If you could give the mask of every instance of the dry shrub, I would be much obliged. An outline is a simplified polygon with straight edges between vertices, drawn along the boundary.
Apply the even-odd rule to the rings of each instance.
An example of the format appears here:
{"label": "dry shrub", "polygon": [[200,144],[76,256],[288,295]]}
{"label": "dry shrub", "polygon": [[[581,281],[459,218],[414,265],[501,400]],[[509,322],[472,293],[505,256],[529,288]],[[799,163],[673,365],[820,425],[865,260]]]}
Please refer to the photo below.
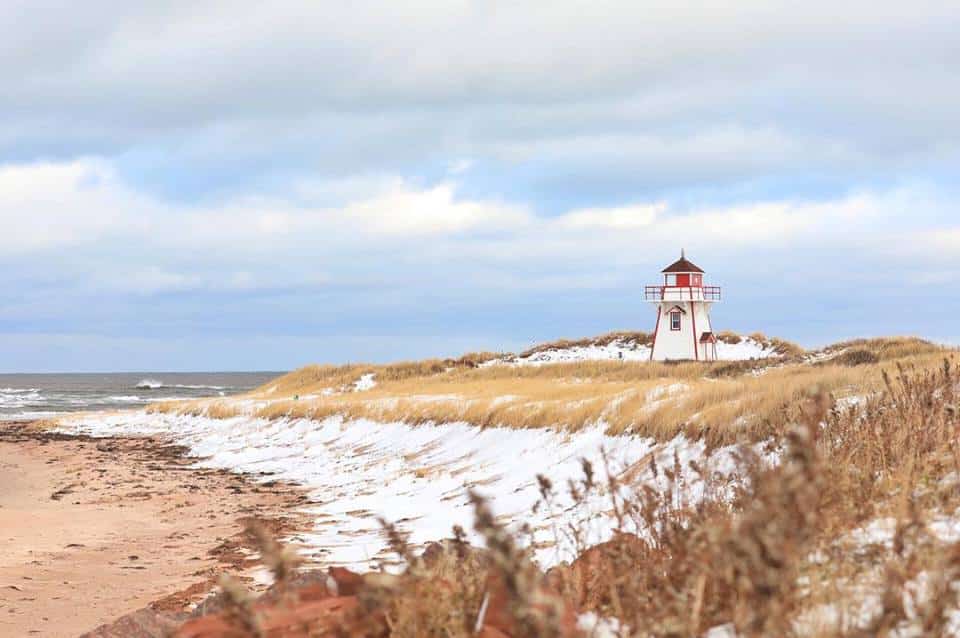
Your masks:
{"label": "dry shrub", "polygon": [[456,359],[449,360],[450,367],[457,368],[461,367],[468,368],[476,368],[483,364],[493,360],[502,358],[504,355],[501,353],[487,352],[471,352],[463,355]]}
{"label": "dry shrub", "polygon": [[865,350],[873,353],[882,361],[890,361],[912,357],[918,357],[926,355],[936,355],[943,352],[943,347],[923,339],[915,337],[882,337],[880,338],[857,339],[840,342],[824,348],[824,352],[831,353],[854,349]]}
{"label": "dry shrub", "polygon": [[485,539],[486,549],[478,550],[465,543],[463,530],[455,527],[453,539],[431,544],[421,556],[415,556],[402,533],[390,523],[381,521],[391,548],[403,559],[407,569],[397,577],[366,578],[367,586],[361,593],[362,606],[369,613],[384,613],[391,636],[408,637],[466,638],[477,635],[483,627],[495,628],[517,638],[533,638],[572,635],[573,620],[563,599],[545,586],[544,576],[532,561],[520,540],[497,522],[484,498],[471,491],[470,497],[475,513],[475,530]]}
{"label": "dry shrub", "polygon": [[[565,592],[587,610],[622,620],[636,635],[691,636],[730,622],[743,636],[829,635],[834,636],[885,636],[914,626],[923,635],[944,635],[949,611],[957,609],[960,543],[944,543],[930,533],[924,521],[935,511],[954,512],[960,503],[956,477],[960,475],[960,420],[956,404],[960,387],[960,373],[949,359],[937,370],[909,370],[900,365],[895,377],[885,376],[885,389],[860,408],[837,409],[823,391],[795,406],[801,425],[790,429],[782,444],[784,451],[777,467],[766,467],[748,452],[743,455],[741,472],[748,478],[731,502],[708,500],[690,508],[678,504],[680,465],[676,458],[673,468],[650,467],[651,476],[666,476],[666,488],[615,485],[607,489],[617,521],[615,540],[585,551],[574,564],[555,573]],[[840,541],[848,531],[869,520],[892,513],[898,522],[890,551],[851,551]],[[862,604],[865,591],[876,591],[879,604],[864,624],[849,620],[823,620],[823,605],[841,610]],[[585,503],[590,479],[570,488],[580,504]],[[916,593],[920,580],[927,584],[923,596]],[[831,557],[829,561],[814,558],[818,551]],[[809,623],[819,618],[817,630]]]}
{"label": "dry shrub", "polygon": [[765,359],[750,359],[748,360],[730,361],[718,362],[711,366],[707,376],[712,378],[731,377],[737,377],[749,373],[753,373],[781,363],[777,360]]}
{"label": "dry shrub", "polygon": [[880,357],[872,351],[861,348],[852,348],[843,352],[831,360],[831,363],[851,367],[870,364],[874,364],[880,362]]}
{"label": "dry shrub", "polygon": [[951,471],[960,471],[960,453],[957,448],[958,423],[956,409],[958,375],[956,366],[951,359],[944,359],[939,370],[912,370],[898,364],[896,375],[892,377],[884,371],[884,392],[868,400],[861,410],[834,411],[824,432],[832,463],[831,485],[845,495],[859,494],[847,504],[859,514],[858,518],[876,514],[877,504],[884,504],[884,496],[895,492],[904,493],[910,489],[924,487],[924,492],[933,494],[925,482],[932,478],[947,476]]}
{"label": "dry shrub", "polygon": [[381,520],[386,537],[392,549],[407,566],[399,576],[369,575],[365,578],[366,585],[359,593],[363,613],[384,616],[392,637],[415,638],[419,636],[465,638],[472,636],[482,605],[489,565],[484,554],[469,547],[463,539],[463,530],[455,529],[453,539],[431,544],[422,556],[415,556],[404,535],[391,523]]}
{"label": "dry shrub", "polygon": [[741,336],[734,332],[727,330],[729,331],[722,331],[716,335],[718,340],[731,345],[735,345],[740,343],[744,340]]}
{"label": "dry shrub", "polygon": [[776,337],[767,337],[763,332],[755,332],[749,335],[750,339],[762,345],[763,349],[771,349],[777,356],[792,357],[798,357],[802,355],[806,352],[802,347],[792,342]]}
{"label": "dry shrub", "polygon": [[684,493],[680,460],[675,456],[673,467],[658,468],[651,457],[651,476],[666,478],[665,488],[624,485],[609,477],[607,483],[594,483],[588,471],[582,485],[570,485],[578,504],[586,503],[591,490],[599,489],[610,496],[612,510],[617,522],[613,540],[585,551],[571,567],[557,569],[552,576],[564,584],[564,590],[581,604],[581,610],[617,618],[638,635],[671,636],[696,636],[716,625],[733,622],[742,636],[786,635],[790,613],[799,606],[797,578],[804,557],[809,553],[817,528],[822,489],[821,460],[816,441],[818,419],[826,413],[826,399],[819,394],[802,424],[786,435],[786,451],[780,465],[767,469],[752,455],[743,456],[743,471],[749,476],[744,489],[731,505],[711,499],[694,506],[685,506],[679,496]]}

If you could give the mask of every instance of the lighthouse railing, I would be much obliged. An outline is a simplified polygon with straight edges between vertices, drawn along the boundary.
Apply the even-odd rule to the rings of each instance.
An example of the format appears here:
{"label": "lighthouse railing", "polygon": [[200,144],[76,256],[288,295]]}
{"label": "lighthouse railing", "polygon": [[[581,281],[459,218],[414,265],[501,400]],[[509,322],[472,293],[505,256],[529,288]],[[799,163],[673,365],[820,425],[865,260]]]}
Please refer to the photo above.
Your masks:
{"label": "lighthouse railing", "polygon": [[645,286],[644,295],[646,301],[658,302],[661,301],[713,301],[711,302],[721,301],[722,294],[721,287],[717,286],[685,287],[654,285],[649,286]]}

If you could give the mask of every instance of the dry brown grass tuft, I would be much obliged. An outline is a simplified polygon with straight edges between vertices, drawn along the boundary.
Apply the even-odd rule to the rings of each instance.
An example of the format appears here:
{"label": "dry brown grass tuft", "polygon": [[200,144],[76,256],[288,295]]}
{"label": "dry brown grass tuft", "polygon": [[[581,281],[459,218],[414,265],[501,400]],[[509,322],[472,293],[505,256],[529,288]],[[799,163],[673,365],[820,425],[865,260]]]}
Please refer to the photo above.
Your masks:
{"label": "dry brown grass tuft", "polygon": [[842,352],[831,360],[833,364],[851,367],[861,365],[875,364],[880,361],[880,357],[872,351],[864,348],[852,348]]}
{"label": "dry brown grass tuft", "polygon": [[734,345],[741,343],[743,339],[740,335],[734,332],[730,331],[722,331],[716,335],[718,340],[725,343],[729,344]]}
{"label": "dry brown grass tuft", "polygon": [[943,347],[928,341],[915,337],[885,337],[881,338],[859,339],[837,343],[824,349],[828,352],[839,352],[856,349],[873,353],[881,361],[887,361],[927,355],[935,355],[944,351]]}

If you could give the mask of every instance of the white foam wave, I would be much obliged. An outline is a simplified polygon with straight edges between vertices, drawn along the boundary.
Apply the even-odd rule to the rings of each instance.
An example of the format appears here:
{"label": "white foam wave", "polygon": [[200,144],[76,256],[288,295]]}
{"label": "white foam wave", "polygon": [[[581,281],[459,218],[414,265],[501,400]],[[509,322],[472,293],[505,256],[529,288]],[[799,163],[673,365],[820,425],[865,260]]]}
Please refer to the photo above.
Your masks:
{"label": "white foam wave", "polygon": [[219,390],[223,390],[227,389],[226,386],[206,385],[180,384],[173,384],[165,387],[185,389],[204,389]]}
{"label": "white foam wave", "polygon": [[12,393],[0,392],[0,406],[11,408],[23,407],[44,399],[38,391],[31,390],[24,393],[20,392]]}
{"label": "white foam wave", "polygon": [[197,384],[167,384],[159,380],[147,378],[138,382],[134,387],[138,389],[148,389],[153,390],[163,388],[187,389],[206,390],[204,389],[215,390],[227,390],[227,386]]}

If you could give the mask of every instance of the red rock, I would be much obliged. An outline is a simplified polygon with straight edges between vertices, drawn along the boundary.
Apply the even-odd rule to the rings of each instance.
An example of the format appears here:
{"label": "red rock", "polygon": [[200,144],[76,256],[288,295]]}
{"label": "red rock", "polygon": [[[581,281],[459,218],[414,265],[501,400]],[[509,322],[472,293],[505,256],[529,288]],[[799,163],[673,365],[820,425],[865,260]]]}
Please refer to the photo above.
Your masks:
{"label": "red rock", "polygon": [[[511,610],[510,594],[500,572],[492,571],[487,581],[487,590],[489,594],[488,606],[484,618],[484,628],[489,628],[507,636],[516,635],[521,632]],[[580,635],[577,626],[577,615],[573,607],[543,581],[538,587],[538,597],[551,601],[546,603],[536,603],[533,610],[540,613],[544,619],[555,616],[559,635],[564,638],[572,638]]]}
{"label": "red rock", "polygon": [[328,571],[328,575],[337,584],[337,595],[342,596],[355,596],[363,586],[364,582],[363,576],[342,567],[331,567]]}
{"label": "red rock", "polygon": [[318,601],[337,596],[337,593],[330,591],[329,587],[323,583],[315,583],[295,590],[292,595],[300,602],[309,602]]}
{"label": "red rock", "polygon": [[[325,636],[334,637],[338,629],[342,627],[348,614],[358,607],[355,596],[328,597],[318,601],[289,604],[280,603],[272,605],[257,604],[253,605],[264,633],[268,638],[319,638]],[[249,638],[249,633],[234,624],[230,623],[222,613],[195,619],[185,624],[174,634],[174,638]]]}

